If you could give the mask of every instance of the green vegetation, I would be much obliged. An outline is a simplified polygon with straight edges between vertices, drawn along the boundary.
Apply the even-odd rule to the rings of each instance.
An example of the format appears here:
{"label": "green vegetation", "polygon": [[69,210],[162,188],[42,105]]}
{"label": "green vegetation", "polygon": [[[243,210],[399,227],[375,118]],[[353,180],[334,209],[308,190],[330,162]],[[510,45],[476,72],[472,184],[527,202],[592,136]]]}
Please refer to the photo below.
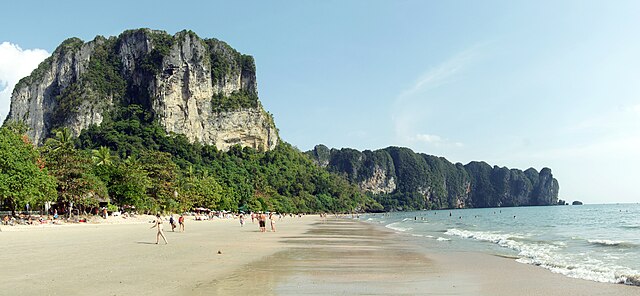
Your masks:
{"label": "green vegetation", "polygon": [[95,38],[95,47],[88,65],[87,70],[83,77],[87,87],[96,93],[97,99],[103,99],[106,97],[111,97],[118,101],[124,96],[126,88],[126,82],[120,74],[122,67],[120,59],[116,53],[117,39],[113,38],[106,39],[102,38]]}
{"label": "green vegetation", "polygon": [[56,136],[47,140],[41,150],[45,160],[46,166],[57,181],[58,202],[68,204],[72,203],[82,210],[93,206],[97,206],[99,201],[108,200],[106,188],[103,182],[93,174],[91,170],[92,166],[91,158],[89,152],[75,149],[73,145],[70,133],[67,129],[56,131]]}
{"label": "green vegetation", "polygon": [[255,73],[256,70],[254,58],[252,56],[248,55],[240,55],[237,57],[237,61],[238,60],[243,73],[247,72],[251,73]]}
{"label": "green vegetation", "polygon": [[150,54],[145,55],[141,62],[141,68],[149,74],[155,75],[162,72],[162,64],[163,60],[170,52],[171,48],[175,42],[174,37],[164,32],[152,31],[147,31],[149,37],[151,41],[153,48],[149,53]]}
{"label": "green vegetation", "polygon": [[140,212],[183,211],[202,206],[219,210],[242,211],[317,212],[380,211],[382,207],[343,178],[314,165],[310,159],[289,144],[281,142],[274,150],[266,152],[235,146],[227,152],[218,151],[214,146],[189,143],[183,135],[167,134],[137,105],[124,108],[101,126],[94,126],[82,133],[78,139],[73,139],[67,129],[56,130],[53,138],[49,138],[40,149],[36,150],[17,133],[24,129],[4,127],[0,131],[0,145],[2,156],[0,178],[0,194],[6,206],[16,210],[29,201],[33,209],[42,208],[44,201],[54,201],[62,205],[72,204],[84,212],[103,202],[122,207],[134,207]]}
{"label": "green vegetation", "polygon": [[248,55],[243,55],[231,47],[226,43],[214,38],[209,39],[203,39],[208,48],[209,54],[209,60],[211,64],[211,76],[214,84],[224,82],[224,78],[229,77],[232,73],[239,74],[243,76],[254,76],[256,71],[255,62],[252,56]]}
{"label": "green vegetation", "polygon": [[67,39],[61,43],[61,45],[54,51],[57,51],[63,56],[67,54],[73,54],[79,50],[81,50],[80,49],[84,43],[84,41],[78,38],[74,37]]}
{"label": "green vegetation", "polygon": [[[94,51],[80,80],[66,87],[56,98],[58,104],[55,108],[52,115],[52,128],[58,128],[64,126],[66,119],[74,116],[80,112],[81,106],[86,103],[89,106],[97,107],[101,110],[107,107],[109,102],[114,101],[120,101],[125,96],[126,86],[125,80],[121,77],[120,72],[122,67],[120,60],[116,54],[117,38],[106,39],[100,36],[93,39]],[[66,45],[67,50],[78,50],[78,46]]]}
{"label": "green vegetation", "polygon": [[[235,211],[334,212],[381,210],[380,204],[364,194],[346,179],[317,166],[305,155],[287,143],[280,142],[274,150],[265,152],[236,146],[224,153],[213,146],[191,142],[183,135],[166,132],[158,122],[151,106],[155,99],[148,86],[164,71],[163,64],[175,43],[184,40],[185,34],[197,37],[193,32],[185,31],[172,36],[160,31],[140,29],[125,32],[116,38],[97,37],[85,48],[93,48],[90,60],[81,61],[84,71],[67,85],[52,85],[50,92],[55,100],[51,117],[46,124],[50,136],[38,150],[31,147],[22,135],[27,131],[19,125],[8,124],[0,131],[0,197],[5,208],[18,209],[29,201],[33,209],[41,209],[45,201],[56,202],[65,208],[72,204],[82,212],[91,210],[100,204],[122,207],[133,207],[140,212],[183,211],[202,206],[214,209]],[[219,112],[248,108],[261,108],[255,88],[255,63],[252,56],[240,54],[225,43],[214,39],[201,40],[207,51],[204,57],[210,64],[212,84],[222,86],[227,79],[240,76],[242,89],[227,96],[216,95],[211,98],[212,110]],[[64,42],[49,60],[42,64],[25,82],[39,84],[54,59],[78,52],[84,43],[75,37]],[[78,138],[72,138],[69,130],[64,128],[80,112],[97,112],[104,116],[102,123],[83,130]],[[120,49],[125,43],[145,39],[151,42],[152,48],[148,54],[140,53],[133,62],[135,67],[124,69]],[[273,126],[273,115],[266,113]]]}
{"label": "green vegetation", "polygon": [[81,134],[77,142],[80,149],[94,152],[94,163],[100,163],[105,149],[111,150],[110,166],[102,166],[97,174],[106,184],[112,203],[132,206],[150,211],[184,209],[201,206],[223,210],[273,210],[283,212],[303,212],[369,210],[381,210],[380,206],[372,199],[364,195],[345,179],[314,165],[310,159],[289,144],[281,143],[273,151],[261,152],[248,148],[234,147],[227,152],[218,151],[214,146],[190,143],[184,135],[168,134],[153,120],[151,114],[138,105],[130,105],[116,110],[110,118],[99,126],[92,126]]}
{"label": "green vegetation", "polygon": [[[67,86],[54,88],[49,91],[57,103],[53,107],[50,124],[51,129],[63,127],[67,124],[66,120],[77,116],[84,109],[91,108],[90,112],[104,113],[113,104],[137,104],[149,109],[152,99],[148,88],[143,86],[153,80],[155,76],[163,72],[163,60],[170,54],[172,46],[177,42],[182,42],[187,35],[199,40],[208,51],[203,57],[205,65],[211,66],[212,83],[217,85],[225,83],[225,79],[239,75],[244,79],[255,80],[255,63],[253,57],[239,53],[227,44],[216,39],[200,39],[193,31],[184,31],[177,33],[175,37],[164,32],[146,29],[127,30],[117,37],[106,38],[99,36],[92,41],[93,51],[83,73]],[[119,48],[124,39],[140,33],[140,38],[147,38],[152,46],[152,51],[137,58],[136,62],[142,83],[134,83],[125,76],[119,52]],[[251,85],[227,96],[220,94],[213,95],[211,100],[213,112],[222,112],[248,108],[255,108],[259,106],[257,94]],[[74,37],[66,40],[44,61],[27,77],[22,79],[16,87],[17,89],[42,80],[45,74],[50,70],[55,59],[74,54],[80,50],[84,44],[82,40]]]}
{"label": "green vegetation", "polygon": [[13,212],[23,209],[27,203],[32,207],[36,206],[50,200],[54,200],[56,196],[56,183],[54,178],[50,176],[39,153],[28,140],[28,138],[20,133],[25,131],[24,127],[13,123],[8,123],[0,129],[0,201]]}
{"label": "green vegetation", "polygon": [[19,81],[14,88],[16,90],[21,88],[36,81],[40,81],[44,77],[45,73],[51,69],[53,61],[53,55],[48,57],[38,65],[38,66],[30,75],[19,80]]}
{"label": "green vegetation", "polygon": [[329,171],[342,175],[350,181],[357,184],[374,179],[376,171],[383,173],[387,181],[393,179],[397,187],[389,193],[368,194],[388,210],[409,210],[469,207],[490,207],[556,204],[559,187],[557,181],[553,177],[550,169],[545,168],[539,173],[532,168],[525,171],[491,166],[483,162],[472,162],[466,165],[459,163],[454,164],[443,158],[414,152],[407,148],[391,147],[379,150],[362,152],[346,148],[337,150],[320,145],[305,153],[321,165],[326,165]]}
{"label": "green vegetation", "polygon": [[324,166],[329,163],[329,162],[331,155],[329,148],[324,145],[320,144],[321,145],[316,145],[313,150],[311,150],[304,153],[308,155],[308,156],[319,164],[319,165]]}
{"label": "green vegetation", "polygon": [[214,94],[211,101],[213,112],[223,112],[233,110],[243,109],[250,108],[257,108],[259,105],[258,100],[258,96],[254,94],[247,91],[242,90],[240,91],[235,91],[228,96],[221,94]]}
{"label": "green vegetation", "polygon": [[33,83],[35,81],[40,81],[44,76],[51,68],[54,60],[53,56],[64,56],[68,54],[72,54],[76,52],[81,48],[84,43],[81,39],[73,37],[65,40],[55,49],[53,54],[40,63],[36,69],[28,76],[21,79],[16,85],[14,89],[19,89],[25,85]]}

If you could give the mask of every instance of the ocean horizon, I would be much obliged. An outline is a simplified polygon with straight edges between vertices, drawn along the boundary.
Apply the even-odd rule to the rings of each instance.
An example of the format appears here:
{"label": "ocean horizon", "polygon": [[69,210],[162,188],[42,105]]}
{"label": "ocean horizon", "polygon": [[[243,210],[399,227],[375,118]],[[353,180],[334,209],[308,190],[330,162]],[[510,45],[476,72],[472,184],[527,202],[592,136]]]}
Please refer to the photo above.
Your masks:
{"label": "ocean horizon", "polygon": [[577,206],[549,206],[432,210],[367,214],[360,216],[360,220],[371,223],[381,225],[396,232],[407,236],[418,244],[437,251],[461,251],[480,252],[498,256],[512,258],[521,263],[535,265],[569,277],[608,283],[617,283],[640,286],[640,204],[589,204]]}

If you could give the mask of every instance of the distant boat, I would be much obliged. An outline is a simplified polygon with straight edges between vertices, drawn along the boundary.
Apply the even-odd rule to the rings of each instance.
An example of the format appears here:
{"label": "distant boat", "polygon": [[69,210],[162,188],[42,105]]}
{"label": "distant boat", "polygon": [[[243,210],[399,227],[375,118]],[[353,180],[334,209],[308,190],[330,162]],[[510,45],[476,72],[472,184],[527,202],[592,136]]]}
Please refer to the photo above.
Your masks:
{"label": "distant boat", "polygon": [[584,204],[580,201],[574,201],[573,200],[572,205],[582,205]]}

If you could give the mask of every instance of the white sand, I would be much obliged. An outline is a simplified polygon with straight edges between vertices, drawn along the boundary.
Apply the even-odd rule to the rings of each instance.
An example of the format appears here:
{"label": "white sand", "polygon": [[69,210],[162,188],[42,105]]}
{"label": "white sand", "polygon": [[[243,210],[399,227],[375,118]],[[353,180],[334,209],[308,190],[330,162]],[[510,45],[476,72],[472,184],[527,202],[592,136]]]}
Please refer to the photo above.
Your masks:
{"label": "white sand", "polygon": [[286,218],[277,223],[278,232],[259,233],[257,223],[252,224],[250,218],[242,229],[238,220],[186,221],[185,233],[171,232],[167,222],[164,226],[169,245],[155,245],[156,229],[149,229],[153,224],[145,222],[134,224],[87,224],[16,227],[3,226],[0,235],[0,261],[2,265],[0,272],[0,294],[9,295],[130,295],[189,295],[191,290],[205,283],[209,283],[247,264],[285,249],[287,245],[277,242],[285,236],[302,234],[310,227],[315,218]]}
{"label": "white sand", "polygon": [[640,288],[615,284],[607,284],[569,278],[538,267],[518,263],[513,260],[484,254],[433,251],[417,245],[386,229],[347,220],[330,220],[325,224],[315,217],[287,218],[277,223],[278,232],[259,233],[257,225],[248,221],[243,229],[237,220],[187,221],[185,233],[167,231],[169,224],[164,223],[169,245],[155,245],[155,229],[151,229],[150,216],[124,223],[116,217],[100,225],[92,224],[16,227],[3,227],[0,236],[0,295],[226,295],[230,294],[289,295],[593,295],[640,295]]}

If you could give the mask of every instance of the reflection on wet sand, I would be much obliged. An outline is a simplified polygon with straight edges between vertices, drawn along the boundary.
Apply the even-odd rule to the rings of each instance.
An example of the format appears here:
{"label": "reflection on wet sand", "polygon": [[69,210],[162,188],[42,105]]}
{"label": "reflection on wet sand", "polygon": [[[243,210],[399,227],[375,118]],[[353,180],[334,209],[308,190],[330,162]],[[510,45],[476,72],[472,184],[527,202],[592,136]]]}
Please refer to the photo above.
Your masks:
{"label": "reflection on wet sand", "polygon": [[[330,220],[325,223],[318,223],[303,236],[287,237],[285,241],[291,248],[260,261],[254,262],[225,278],[199,287],[192,293],[199,294],[221,294],[230,292],[239,293],[258,293],[265,295],[399,295],[457,294],[463,291],[452,292],[450,284],[438,283],[441,274],[430,260],[407,244],[398,241],[396,234],[375,229],[370,225],[348,220]],[[467,290],[464,295],[474,294]]]}

